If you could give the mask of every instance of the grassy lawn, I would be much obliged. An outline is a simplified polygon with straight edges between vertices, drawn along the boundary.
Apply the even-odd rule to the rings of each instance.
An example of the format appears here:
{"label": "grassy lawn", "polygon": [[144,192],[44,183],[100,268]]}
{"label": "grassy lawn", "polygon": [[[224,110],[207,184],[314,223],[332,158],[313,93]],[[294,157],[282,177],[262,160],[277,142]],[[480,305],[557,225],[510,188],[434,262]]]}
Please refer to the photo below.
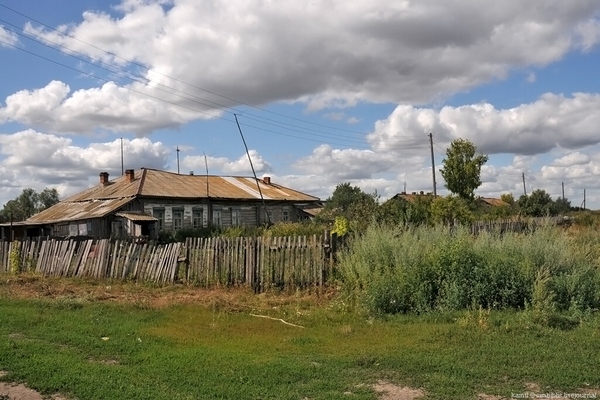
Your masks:
{"label": "grassy lawn", "polygon": [[[27,297],[15,291],[17,287],[6,275],[0,278],[0,369],[9,373],[1,380],[23,383],[46,394],[59,393],[81,399],[378,399],[372,384],[382,381],[424,390],[429,399],[475,399],[482,393],[510,398],[511,394],[527,392],[533,383],[540,393],[589,391],[600,387],[600,317],[586,316],[576,328],[566,331],[536,326],[523,313],[478,311],[379,318],[371,318],[348,309],[338,297],[326,299],[302,295],[282,296],[256,295],[246,292],[211,292],[188,288],[162,290],[124,285],[108,287],[98,283],[34,279],[35,289]],[[280,318],[294,326],[255,315]]]}

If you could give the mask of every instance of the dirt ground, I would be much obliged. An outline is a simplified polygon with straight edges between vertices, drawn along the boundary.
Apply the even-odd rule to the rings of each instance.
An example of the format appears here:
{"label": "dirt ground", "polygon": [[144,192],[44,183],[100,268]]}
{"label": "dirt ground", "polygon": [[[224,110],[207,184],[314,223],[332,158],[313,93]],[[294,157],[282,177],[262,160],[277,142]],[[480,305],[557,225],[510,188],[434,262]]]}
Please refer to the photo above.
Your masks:
{"label": "dirt ground", "polygon": [[[25,385],[21,384],[17,384],[2,382],[0,382],[0,400],[44,400],[48,399],[55,400],[66,400],[65,398],[58,395],[54,395],[50,397],[43,397],[42,395],[35,391],[26,387]],[[0,371],[0,377],[6,374],[4,371]]]}

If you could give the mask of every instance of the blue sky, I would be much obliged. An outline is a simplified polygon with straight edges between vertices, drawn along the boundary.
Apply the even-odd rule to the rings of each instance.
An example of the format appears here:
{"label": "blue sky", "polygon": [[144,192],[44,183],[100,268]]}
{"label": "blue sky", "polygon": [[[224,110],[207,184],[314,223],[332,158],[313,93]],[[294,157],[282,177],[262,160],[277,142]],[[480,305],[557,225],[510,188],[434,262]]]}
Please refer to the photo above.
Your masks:
{"label": "blue sky", "polygon": [[149,167],[177,171],[177,147],[180,151],[180,171],[211,174],[246,175],[252,174],[235,120],[236,114],[259,176],[271,176],[273,181],[326,199],[338,183],[350,182],[369,192],[377,191],[383,200],[403,191],[432,191],[429,132],[433,132],[438,193],[446,193],[440,170],[445,150],[456,137],[470,140],[491,159],[482,171],[483,184],[476,194],[495,198],[504,193],[523,194],[522,173],[526,176],[527,192],[542,188],[555,197],[561,195],[561,182],[573,206],[582,204],[584,189],[588,208],[600,209],[600,47],[600,3],[592,0],[504,1],[435,0],[390,2],[377,0],[346,2],[338,0],[307,3],[290,1],[123,0],[119,1],[0,0],[0,205],[17,196],[25,188],[56,187],[63,198],[97,183],[100,171],[107,171],[114,177],[121,173],[120,143],[123,137],[125,168]]}

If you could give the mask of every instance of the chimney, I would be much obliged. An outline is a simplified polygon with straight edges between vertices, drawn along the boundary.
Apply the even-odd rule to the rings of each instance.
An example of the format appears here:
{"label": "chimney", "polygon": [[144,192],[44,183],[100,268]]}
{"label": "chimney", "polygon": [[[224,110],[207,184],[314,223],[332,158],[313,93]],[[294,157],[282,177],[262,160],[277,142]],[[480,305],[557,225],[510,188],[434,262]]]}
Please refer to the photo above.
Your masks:
{"label": "chimney", "polygon": [[100,178],[100,184],[104,186],[105,186],[108,184],[109,180],[109,176],[108,172],[102,172],[99,174]]}
{"label": "chimney", "polygon": [[124,171],[126,172],[125,173],[128,184],[129,183],[133,182],[135,179],[135,171],[132,169],[128,169]]}
{"label": "chimney", "polygon": [[269,185],[271,184],[271,178],[269,176],[265,176],[264,178],[263,176],[263,180],[264,184]]}

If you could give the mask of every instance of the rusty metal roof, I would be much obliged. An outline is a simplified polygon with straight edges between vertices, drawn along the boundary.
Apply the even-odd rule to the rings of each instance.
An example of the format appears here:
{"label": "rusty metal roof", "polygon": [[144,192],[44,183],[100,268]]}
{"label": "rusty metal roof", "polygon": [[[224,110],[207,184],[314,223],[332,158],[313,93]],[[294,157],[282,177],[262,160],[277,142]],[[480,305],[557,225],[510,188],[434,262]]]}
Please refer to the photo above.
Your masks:
{"label": "rusty metal roof", "polygon": [[26,220],[27,223],[38,223],[62,221],[73,221],[103,217],[108,214],[122,207],[134,199],[133,197],[123,197],[125,198],[105,199],[99,199],[84,201],[63,201],[33,216]]}
{"label": "rusty metal roof", "polygon": [[[260,194],[257,185],[257,181],[265,201],[316,202],[319,198],[273,183],[268,180],[257,180],[252,177],[185,175],[153,169],[143,168],[135,171],[132,176],[124,175],[105,183],[100,183],[68,198],[42,212],[31,217],[25,222],[32,223],[45,223],[61,221],[72,221],[103,217],[108,214],[116,211],[137,197],[167,198],[176,199],[200,199],[207,198],[225,200],[260,200]],[[131,215],[128,212],[126,218],[132,217],[141,218],[140,214]]]}
{"label": "rusty metal roof", "polygon": [[392,198],[397,199],[402,199],[410,203],[414,203],[418,200],[422,200],[433,199],[433,194],[429,193],[415,193],[417,192],[409,193],[403,193],[405,192],[394,195]]}
{"label": "rusty metal roof", "polygon": [[491,206],[499,207],[509,205],[500,199],[494,198],[479,197],[478,200],[482,202]]}
{"label": "rusty metal roof", "polygon": [[318,215],[323,210],[323,206],[319,205],[320,206],[310,207],[303,207],[299,209],[301,210],[312,217],[314,217]]}
{"label": "rusty metal roof", "polygon": [[141,174],[140,181],[142,182],[138,194],[140,196],[178,198],[205,198],[237,200],[260,200],[260,194],[257,185],[257,181],[265,200],[288,201],[298,202],[309,201],[318,201],[318,198],[274,183],[266,183],[261,179],[256,180],[252,177],[247,177],[203,175],[184,175],[152,169],[144,169],[135,172]]}

